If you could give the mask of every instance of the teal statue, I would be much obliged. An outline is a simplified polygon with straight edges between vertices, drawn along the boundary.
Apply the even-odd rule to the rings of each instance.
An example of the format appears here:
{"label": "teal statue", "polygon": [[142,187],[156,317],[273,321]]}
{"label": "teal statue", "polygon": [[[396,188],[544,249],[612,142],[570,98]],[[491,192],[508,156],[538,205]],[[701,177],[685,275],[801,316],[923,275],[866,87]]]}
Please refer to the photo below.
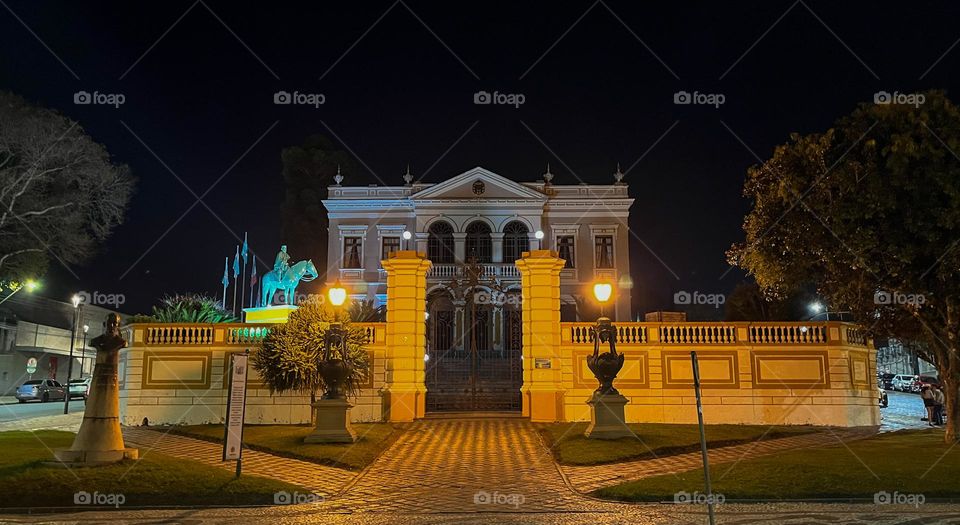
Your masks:
{"label": "teal statue", "polygon": [[297,262],[292,265],[289,264],[290,257],[286,245],[282,245],[276,257],[273,270],[265,274],[261,281],[262,291],[259,307],[271,306],[275,293],[279,290],[284,291],[284,304],[294,305],[295,290],[301,281],[309,282],[317,278],[319,274],[312,260],[305,260]]}

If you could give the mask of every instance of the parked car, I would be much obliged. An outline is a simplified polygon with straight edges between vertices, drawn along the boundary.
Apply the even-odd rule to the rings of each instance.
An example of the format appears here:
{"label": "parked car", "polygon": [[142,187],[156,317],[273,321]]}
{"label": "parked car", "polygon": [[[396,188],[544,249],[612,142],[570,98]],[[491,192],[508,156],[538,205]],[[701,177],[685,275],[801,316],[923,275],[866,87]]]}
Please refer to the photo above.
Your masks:
{"label": "parked car", "polygon": [[935,386],[939,386],[939,379],[935,376],[921,375],[915,377],[915,379],[911,385],[911,392],[915,393],[919,393],[922,389],[923,386],[930,385]]}
{"label": "parked car", "polygon": [[57,381],[50,379],[45,379],[41,380],[31,380],[26,382],[17,389],[15,396],[19,403],[24,403],[30,400],[38,400],[42,402],[58,399],[63,400],[65,393],[64,387]]}
{"label": "parked car", "polygon": [[888,373],[878,374],[878,379],[877,383],[879,387],[885,390],[892,390],[893,386],[892,381],[896,374]]}
{"label": "parked car", "polygon": [[888,396],[886,392],[883,388],[878,388],[878,403],[881,408],[886,408],[888,405]]}
{"label": "parked car", "polygon": [[88,398],[90,386],[93,378],[87,377],[89,378],[77,379],[71,379],[69,382],[69,390],[71,398],[81,397],[85,400]]}
{"label": "parked car", "polygon": [[894,376],[891,383],[893,390],[904,392],[911,392],[913,383],[916,379],[916,376],[912,374],[899,374]]}

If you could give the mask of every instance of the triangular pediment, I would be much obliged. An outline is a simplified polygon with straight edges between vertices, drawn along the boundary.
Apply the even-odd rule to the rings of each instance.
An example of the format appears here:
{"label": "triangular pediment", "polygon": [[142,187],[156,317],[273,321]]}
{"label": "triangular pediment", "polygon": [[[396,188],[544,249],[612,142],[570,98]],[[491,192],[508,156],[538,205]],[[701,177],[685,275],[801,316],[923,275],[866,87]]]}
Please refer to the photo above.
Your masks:
{"label": "triangular pediment", "polygon": [[414,201],[420,200],[475,199],[512,199],[546,201],[546,195],[502,176],[480,167],[476,167],[443,182],[431,186],[411,196]]}

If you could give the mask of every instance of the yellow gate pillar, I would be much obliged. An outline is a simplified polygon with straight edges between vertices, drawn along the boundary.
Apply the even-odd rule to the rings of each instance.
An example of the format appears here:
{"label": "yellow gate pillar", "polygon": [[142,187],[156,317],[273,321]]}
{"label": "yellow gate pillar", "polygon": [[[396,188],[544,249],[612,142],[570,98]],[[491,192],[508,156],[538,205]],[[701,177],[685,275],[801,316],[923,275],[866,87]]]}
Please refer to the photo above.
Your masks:
{"label": "yellow gate pillar", "polygon": [[522,413],[535,422],[551,422],[564,420],[561,357],[560,301],[560,272],[566,263],[550,250],[534,250],[529,252],[524,252],[522,258],[515,263],[521,273],[522,299],[522,334],[523,360]]}
{"label": "yellow gate pillar", "polygon": [[384,396],[385,420],[393,422],[408,422],[424,416],[425,404],[425,384],[424,379],[426,276],[432,263],[420,252],[406,250],[395,252],[381,263],[387,274],[387,310],[385,379]]}

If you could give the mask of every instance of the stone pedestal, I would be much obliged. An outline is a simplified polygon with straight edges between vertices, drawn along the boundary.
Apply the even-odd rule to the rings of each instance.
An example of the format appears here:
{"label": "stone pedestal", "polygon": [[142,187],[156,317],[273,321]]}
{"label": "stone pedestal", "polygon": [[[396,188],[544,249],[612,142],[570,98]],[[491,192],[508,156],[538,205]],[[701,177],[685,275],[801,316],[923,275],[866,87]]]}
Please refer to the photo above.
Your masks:
{"label": "stone pedestal", "polygon": [[310,404],[313,408],[316,425],[314,432],[304,438],[304,443],[352,443],[356,441],[356,434],[350,423],[350,412],[353,406],[345,399],[322,399]]}
{"label": "stone pedestal", "polygon": [[109,313],[106,332],[91,341],[91,346],[97,349],[96,361],[83,419],[77,435],[70,449],[55,450],[54,455],[59,464],[66,464],[70,466],[92,466],[113,463],[126,459],[138,459],[138,449],[125,448],[119,422],[119,396],[118,373],[119,350],[126,346],[126,341],[120,335],[118,327],[120,317]]}
{"label": "stone pedestal", "polygon": [[591,421],[585,433],[585,437],[596,439],[615,439],[635,436],[625,424],[624,407],[628,400],[618,393],[602,395],[595,392],[587,402],[591,409]]}
{"label": "stone pedestal", "polygon": [[244,308],[244,322],[254,324],[275,324],[286,323],[291,313],[295,311],[298,307],[294,305],[274,305],[265,307]]}

